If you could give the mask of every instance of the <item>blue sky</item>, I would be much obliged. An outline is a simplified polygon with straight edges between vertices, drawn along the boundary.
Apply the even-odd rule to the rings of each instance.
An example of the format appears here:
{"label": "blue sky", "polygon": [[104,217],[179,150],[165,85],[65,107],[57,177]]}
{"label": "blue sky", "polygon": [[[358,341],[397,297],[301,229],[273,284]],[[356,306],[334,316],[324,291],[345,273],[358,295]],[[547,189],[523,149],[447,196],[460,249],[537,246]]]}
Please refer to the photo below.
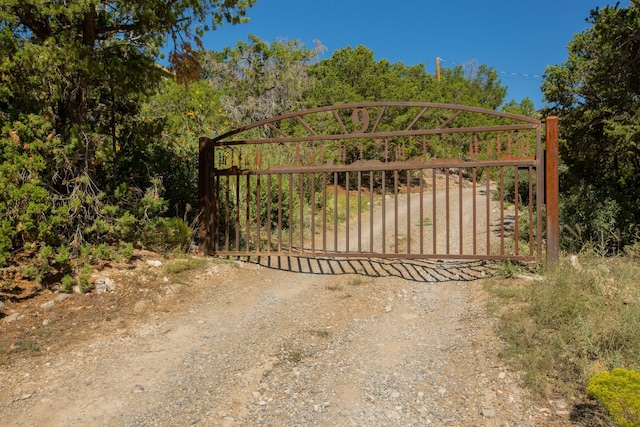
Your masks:
{"label": "blue sky", "polygon": [[[409,65],[424,63],[428,72],[434,73],[436,57],[440,57],[442,67],[449,67],[474,61],[478,64],[487,64],[499,72],[502,83],[510,88],[506,100],[529,97],[538,109],[542,107],[541,76],[547,65],[561,64],[567,57],[566,45],[575,33],[581,32],[589,26],[585,20],[593,8],[616,3],[616,0],[544,0],[536,1],[514,0],[460,0],[456,1],[408,0],[383,1],[327,0],[318,1],[298,0],[258,0],[248,13],[251,22],[234,26],[226,25],[211,33],[203,40],[206,50],[219,50],[227,46],[234,46],[238,40],[246,41],[248,34],[253,34],[268,42],[281,39],[302,41],[307,47],[312,48],[316,39],[328,48],[325,59],[338,49],[363,45],[373,51],[377,60],[384,59]],[[619,5],[626,7],[630,0],[622,0]]]}

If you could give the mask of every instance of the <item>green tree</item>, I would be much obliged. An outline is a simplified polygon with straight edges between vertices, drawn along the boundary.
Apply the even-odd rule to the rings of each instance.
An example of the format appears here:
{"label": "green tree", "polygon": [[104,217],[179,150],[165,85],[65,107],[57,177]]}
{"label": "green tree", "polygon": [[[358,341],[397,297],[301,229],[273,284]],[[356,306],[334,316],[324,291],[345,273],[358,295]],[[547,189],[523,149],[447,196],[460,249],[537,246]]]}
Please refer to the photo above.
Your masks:
{"label": "green tree", "polygon": [[507,88],[502,85],[495,70],[486,65],[475,66],[466,71],[462,66],[443,68],[441,81],[437,82],[435,76],[428,73],[422,63],[408,67],[401,62],[391,63],[387,59],[375,60],[374,52],[361,45],[355,48],[349,47],[338,50],[329,58],[318,62],[310,68],[310,74],[316,79],[313,89],[308,95],[314,105],[329,105],[337,103],[372,101],[422,101],[458,104],[476,106],[495,110],[503,103]]}
{"label": "green tree", "polygon": [[450,68],[443,68],[441,71],[441,79],[440,83],[437,87],[437,102],[441,102],[479,107],[495,110],[502,105],[507,92],[507,87],[503,86],[498,78],[498,74],[493,68],[483,64],[477,67],[473,64],[465,68],[460,65]]}
{"label": "green tree", "polygon": [[175,1],[168,4],[154,0],[144,1],[121,0],[109,1],[84,0],[71,3],[58,1],[44,2],[37,0],[2,0],[0,4],[0,27],[3,31],[3,50],[8,58],[3,64],[4,83],[14,99],[23,101],[18,110],[24,111],[26,106],[32,112],[49,111],[58,124],[91,122],[100,97],[95,91],[109,86],[109,79],[117,78],[121,90],[137,93],[145,90],[160,74],[154,71],[155,60],[160,56],[160,49],[168,37],[173,41],[172,66],[178,70],[186,70],[184,64],[192,50],[189,40],[199,43],[198,36],[210,29],[214,29],[225,21],[233,23],[244,22],[246,9],[256,0],[243,0]]}
{"label": "green tree", "polygon": [[268,43],[253,35],[249,35],[249,42],[239,41],[234,48],[228,47],[219,52],[207,52],[203,57],[203,77],[222,92],[221,103],[235,122],[245,124],[273,117],[283,113],[300,109],[305,103],[303,95],[311,83],[308,68],[325,48],[318,41],[313,49],[309,49],[298,40],[288,41],[277,41]]}
{"label": "green tree", "polygon": [[427,73],[422,63],[408,68],[401,62],[391,63],[385,59],[375,61],[374,52],[364,46],[360,45],[355,48],[349,47],[338,50],[329,58],[321,61],[311,67],[310,73],[316,80],[313,89],[308,95],[316,106],[329,105],[339,103],[370,101],[414,101],[423,100],[427,93],[434,91],[435,78]]}
{"label": "green tree", "polygon": [[[572,225],[574,235],[579,235],[579,241],[597,241],[609,250],[638,238],[638,225],[640,217],[640,2],[632,0],[629,7],[609,6],[591,11],[588,21],[592,26],[576,36],[568,43],[568,59],[560,65],[551,66],[545,71],[542,89],[546,100],[551,106],[546,113],[560,116],[560,157],[567,170],[562,177],[562,192],[579,194],[565,198],[570,202],[564,209],[564,222]],[[611,216],[603,219],[597,212],[610,212]],[[586,207],[583,201],[588,199],[594,201]]]}
{"label": "green tree", "polygon": [[[143,105],[139,116],[143,123],[161,123],[162,134],[143,146],[131,148],[139,151],[128,154],[128,170],[137,170],[136,174],[144,174],[147,167],[163,178],[162,183],[166,191],[165,197],[169,203],[169,213],[184,216],[185,211],[190,211],[186,218],[193,219],[198,205],[198,155],[199,137],[204,136],[213,137],[232,129],[231,121],[226,110],[219,103],[220,91],[205,80],[191,83],[187,89],[173,80],[165,80],[160,86],[158,92]],[[145,163],[136,161],[144,157]]]}
{"label": "green tree", "polygon": [[162,184],[155,171],[145,167],[153,154],[144,149],[162,137],[162,122],[138,116],[142,104],[157,89],[163,70],[157,65],[163,45],[169,42],[171,67],[181,82],[200,74],[193,45],[200,45],[199,35],[224,23],[244,23],[246,11],[256,0],[179,0],[170,2],[121,0],[112,1],[80,0],[75,2],[28,0],[0,0],[0,171],[0,215],[3,219],[0,235],[0,265],[8,262],[10,253],[25,249],[37,251],[42,265],[40,277],[47,271],[47,260],[61,265],[80,252],[84,244],[110,244],[137,239],[157,215],[166,210],[166,202],[161,199]]}
{"label": "green tree", "polygon": [[535,108],[534,103],[526,96],[519,104],[514,98],[508,102],[503,104],[500,109],[505,112],[522,115],[529,117],[538,117],[539,115]]}

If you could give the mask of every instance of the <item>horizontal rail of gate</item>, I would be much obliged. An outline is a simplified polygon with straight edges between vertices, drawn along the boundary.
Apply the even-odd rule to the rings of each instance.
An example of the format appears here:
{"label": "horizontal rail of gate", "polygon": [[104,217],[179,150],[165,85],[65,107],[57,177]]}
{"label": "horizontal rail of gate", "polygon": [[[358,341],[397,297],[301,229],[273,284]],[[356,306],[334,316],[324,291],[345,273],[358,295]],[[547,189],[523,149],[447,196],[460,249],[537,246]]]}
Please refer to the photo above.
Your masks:
{"label": "horizontal rail of gate", "polygon": [[[207,253],[224,256],[275,256],[279,255],[347,257],[534,260],[541,258],[543,250],[543,184],[543,158],[539,120],[467,107],[420,103],[369,103],[335,106],[289,114],[238,129],[215,139],[201,138],[200,193],[202,216],[201,245]],[[383,124],[391,108],[414,109],[401,132]],[[478,114],[497,115],[496,125],[468,126],[469,117]],[[438,151],[449,144],[456,144],[461,158],[437,158]],[[466,126],[451,127],[460,118]]]}

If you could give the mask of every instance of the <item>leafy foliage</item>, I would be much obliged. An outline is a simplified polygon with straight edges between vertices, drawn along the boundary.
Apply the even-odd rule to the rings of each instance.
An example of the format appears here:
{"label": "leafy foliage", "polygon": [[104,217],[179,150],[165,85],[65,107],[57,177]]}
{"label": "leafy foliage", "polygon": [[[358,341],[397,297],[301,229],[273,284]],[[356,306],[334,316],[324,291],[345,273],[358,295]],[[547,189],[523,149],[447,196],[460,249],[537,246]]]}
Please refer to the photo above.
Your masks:
{"label": "leafy foliage", "polygon": [[544,76],[543,92],[551,107],[548,112],[559,116],[561,132],[560,151],[561,160],[567,166],[562,178],[563,192],[573,194],[577,198],[587,198],[593,202],[588,209],[594,210],[598,207],[616,205],[616,209],[610,210],[611,216],[605,223],[612,223],[616,231],[614,239],[609,230],[601,230],[598,223],[580,217],[580,210],[571,205],[564,215],[564,224],[580,224],[586,239],[604,243],[610,251],[622,244],[630,243],[637,238],[640,216],[640,122],[640,37],[640,13],[638,1],[633,1],[624,9],[617,5],[593,10],[589,19],[592,27],[576,35],[568,46],[568,59],[560,65],[548,67]]}
{"label": "leafy foliage", "polygon": [[232,124],[227,112],[219,103],[220,91],[205,80],[190,84],[187,89],[172,80],[166,80],[158,87],[158,92],[142,106],[139,118],[148,127],[153,125],[159,127],[156,137],[143,144],[130,145],[123,156],[127,161],[127,168],[138,176],[148,175],[150,171],[161,177],[168,205],[168,214],[182,216],[189,221],[193,220],[198,206],[198,141],[201,136],[213,137],[232,129]]}
{"label": "leafy foliage", "polygon": [[631,427],[640,425],[640,373],[625,369],[619,368],[608,372],[604,372],[594,375],[589,382],[587,388],[587,392],[601,402],[620,427]]}
{"label": "leafy foliage", "polygon": [[207,52],[203,57],[204,78],[223,92],[221,103],[229,112],[235,122],[245,124],[273,117],[289,111],[299,109],[304,103],[302,95],[312,82],[307,69],[325,48],[318,42],[314,49],[308,49],[299,40],[287,41],[279,41],[268,43],[253,35],[249,35],[249,42],[239,41],[234,48],[228,47],[219,52]]}
{"label": "leafy foliage", "polygon": [[[226,0],[158,2],[124,0],[105,2],[83,0],[75,2],[8,1],[0,1],[0,176],[0,267],[10,263],[19,265],[23,275],[42,281],[62,275],[65,287],[71,287],[71,274],[81,285],[86,285],[90,265],[98,259],[131,254],[131,243],[166,246],[185,246],[186,231],[183,222],[160,218],[169,207],[163,197],[163,176],[174,176],[166,162],[173,147],[161,144],[165,121],[139,115],[141,105],[157,90],[162,70],[156,65],[161,47],[168,37],[174,44],[169,60],[180,81],[193,76],[194,51],[190,41],[197,45],[201,34],[222,24],[243,22],[245,13],[255,0]],[[172,191],[176,182],[168,178]]]}
{"label": "leafy foliage", "polygon": [[417,101],[450,103],[482,107],[495,110],[503,103],[507,88],[501,85],[496,71],[486,65],[482,65],[466,73],[461,66],[451,69],[443,68],[441,82],[436,81],[435,76],[427,73],[423,63],[408,67],[401,62],[391,63],[385,59],[376,62],[373,51],[361,45],[355,48],[349,47],[338,50],[329,58],[312,65],[308,73],[315,78],[315,84],[308,96],[314,107],[339,103],[371,101]]}

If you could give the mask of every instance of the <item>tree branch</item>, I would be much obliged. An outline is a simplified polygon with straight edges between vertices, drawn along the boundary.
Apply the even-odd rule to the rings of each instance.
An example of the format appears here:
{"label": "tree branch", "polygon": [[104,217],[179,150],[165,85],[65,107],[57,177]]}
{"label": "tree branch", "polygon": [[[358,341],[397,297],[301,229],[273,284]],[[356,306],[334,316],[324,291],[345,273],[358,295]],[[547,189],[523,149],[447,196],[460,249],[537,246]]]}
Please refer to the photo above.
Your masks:
{"label": "tree branch", "polygon": [[21,24],[28,28],[38,39],[43,40],[49,37],[52,32],[51,27],[47,19],[42,20],[37,18],[31,10],[24,10],[23,7],[18,6],[18,7],[13,8],[13,12],[18,18]]}

